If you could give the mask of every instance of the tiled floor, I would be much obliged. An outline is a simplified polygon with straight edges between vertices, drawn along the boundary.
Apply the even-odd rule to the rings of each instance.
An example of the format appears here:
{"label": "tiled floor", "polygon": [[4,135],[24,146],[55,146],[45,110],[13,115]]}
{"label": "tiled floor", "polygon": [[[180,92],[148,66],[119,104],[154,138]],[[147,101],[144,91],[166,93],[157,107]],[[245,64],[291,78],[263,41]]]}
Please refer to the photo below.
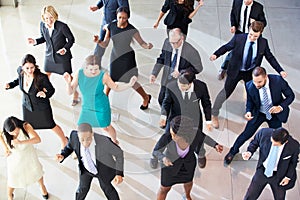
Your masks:
{"label": "tiled floor", "polygon": [[[151,41],[155,47],[149,51],[142,49],[135,44],[137,59],[140,75],[140,81],[154,98],[151,102],[149,111],[143,112],[138,109],[141,100],[133,90],[119,93],[112,92],[110,96],[113,112],[120,113],[119,121],[113,123],[117,130],[120,143],[122,148],[125,152],[125,181],[117,187],[122,200],[154,200],[159,187],[160,179],[160,169],[152,170],[148,164],[150,153],[156,141],[163,131],[158,128],[159,108],[156,100],[159,84],[152,85],[148,84],[148,77],[162,46],[162,42],[166,36],[165,28],[162,23],[157,31],[152,28],[158,14],[163,1],[129,0],[132,13],[130,20],[139,30],[146,41]],[[4,88],[4,84],[16,77],[16,69],[23,55],[29,53],[35,55],[39,64],[43,65],[44,45],[33,47],[26,44],[26,38],[31,36],[35,37],[39,35],[40,9],[47,4],[51,4],[55,6],[60,14],[59,18],[70,26],[76,38],[76,42],[72,49],[74,57],[73,62],[74,71],[82,66],[83,59],[93,51],[94,45],[91,37],[98,32],[102,11],[93,14],[88,10],[88,6],[97,2],[96,0],[91,1],[75,0],[22,0],[18,8],[6,6],[0,8],[0,88]],[[228,168],[223,167],[223,158],[239,133],[243,130],[245,123],[243,116],[244,110],[243,87],[241,83],[221,111],[221,129],[208,133],[226,148],[221,156],[207,146],[207,154],[208,162],[205,169],[196,169],[192,194],[195,200],[205,199],[210,200],[229,199],[240,200],[245,193],[255,169],[256,160],[245,162],[239,158]],[[297,124],[300,120],[300,92],[299,85],[300,40],[298,36],[300,28],[300,7],[299,0],[273,1],[259,0],[265,7],[265,11],[268,23],[263,36],[268,38],[271,49],[288,74],[287,80],[293,88],[297,98],[292,105],[289,121],[285,126],[295,138],[300,139]],[[229,14],[232,0],[211,0],[205,1],[205,5],[194,18],[190,28],[188,40],[199,50],[204,66],[204,71],[200,74],[199,78],[208,84],[213,102],[223,83],[215,78],[223,58],[213,62],[208,61],[210,54],[223,43],[231,38],[229,30]],[[65,200],[74,199],[78,178],[77,161],[69,158],[62,164],[57,164],[54,159],[54,155],[59,151],[59,141],[50,130],[39,131],[43,141],[36,147],[45,172],[45,182],[50,194],[50,199],[60,199]],[[56,122],[61,126],[67,135],[75,127],[80,107],[71,108],[71,97],[66,94],[64,81],[61,76],[53,75],[51,80],[56,89],[52,102]],[[0,123],[9,115],[21,116],[21,95],[18,89],[7,91],[1,89]],[[29,200],[42,199],[37,184],[24,189],[17,189],[15,193],[15,199]],[[1,151],[0,158],[0,199],[6,199],[6,160]],[[106,199],[95,180],[87,198],[91,200]],[[169,200],[182,199],[183,190],[182,185],[176,185],[168,195]],[[293,200],[300,199],[300,181],[298,180],[296,186],[291,190],[287,192],[287,200]],[[259,199],[265,200],[273,199],[268,186]],[[103,66],[107,66],[110,53],[110,47],[106,52]],[[274,72],[265,61],[263,64],[270,72]],[[300,174],[298,164],[297,173]],[[246,145],[241,149],[245,150]]]}

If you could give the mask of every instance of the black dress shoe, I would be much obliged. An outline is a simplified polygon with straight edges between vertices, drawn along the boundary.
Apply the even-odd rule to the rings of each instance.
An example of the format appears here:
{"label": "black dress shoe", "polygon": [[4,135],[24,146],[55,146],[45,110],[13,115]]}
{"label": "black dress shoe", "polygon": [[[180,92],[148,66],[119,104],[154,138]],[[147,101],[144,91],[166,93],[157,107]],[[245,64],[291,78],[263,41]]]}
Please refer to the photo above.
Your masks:
{"label": "black dress shoe", "polygon": [[234,157],[234,155],[230,153],[229,153],[225,156],[224,160],[224,164],[225,166],[230,164],[232,161]]}
{"label": "black dress shoe", "polygon": [[48,199],[49,198],[49,194],[47,193],[46,195],[42,195],[44,199]]}
{"label": "black dress shoe", "polygon": [[221,80],[225,78],[227,71],[228,70],[221,69],[220,70],[217,77],[219,81],[220,80]]}
{"label": "black dress shoe", "polygon": [[141,105],[140,108],[141,110],[145,110],[149,108],[148,107],[150,103],[152,96],[150,95],[148,95],[149,99],[147,105],[145,106]]}
{"label": "black dress shoe", "polygon": [[205,168],[206,164],[206,157],[201,157],[203,158],[199,157],[198,158],[198,166],[201,168]]}
{"label": "black dress shoe", "polygon": [[150,166],[152,169],[156,169],[158,165],[158,159],[156,158],[151,158],[150,161]]}

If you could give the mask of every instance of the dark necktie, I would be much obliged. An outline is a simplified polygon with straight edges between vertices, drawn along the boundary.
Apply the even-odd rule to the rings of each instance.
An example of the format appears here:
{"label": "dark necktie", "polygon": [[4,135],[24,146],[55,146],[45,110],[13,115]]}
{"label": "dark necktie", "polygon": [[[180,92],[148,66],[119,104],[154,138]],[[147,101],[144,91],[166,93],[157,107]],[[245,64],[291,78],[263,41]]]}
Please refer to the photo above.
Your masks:
{"label": "dark necktie", "polygon": [[175,53],[172,60],[171,65],[171,72],[170,70],[169,80],[173,79],[172,78],[172,75],[171,75],[174,71],[177,61],[178,49],[175,49]]}
{"label": "dark necktie", "polygon": [[188,101],[189,99],[188,92],[185,92],[184,99],[184,101]]}
{"label": "dark necktie", "polygon": [[254,42],[250,42],[250,43],[247,56],[245,64],[245,69],[246,71],[251,67],[253,54],[253,46]]}
{"label": "dark necktie", "polygon": [[266,165],[265,171],[264,173],[267,177],[271,177],[273,174],[274,168],[275,168],[278,155],[278,153],[279,147],[277,146],[273,146],[272,144],[269,154],[269,159]]}
{"label": "dark necktie", "polygon": [[244,18],[243,25],[243,29],[242,30],[244,34],[245,32],[245,30],[247,22],[247,13],[248,7],[247,5],[244,11]]}
{"label": "dark necktie", "polygon": [[267,93],[267,89],[264,87],[262,87],[263,93],[262,105],[263,105],[264,112],[266,115],[266,119],[270,120],[272,117],[271,113],[269,111],[272,106],[272,103],[270,103]]}

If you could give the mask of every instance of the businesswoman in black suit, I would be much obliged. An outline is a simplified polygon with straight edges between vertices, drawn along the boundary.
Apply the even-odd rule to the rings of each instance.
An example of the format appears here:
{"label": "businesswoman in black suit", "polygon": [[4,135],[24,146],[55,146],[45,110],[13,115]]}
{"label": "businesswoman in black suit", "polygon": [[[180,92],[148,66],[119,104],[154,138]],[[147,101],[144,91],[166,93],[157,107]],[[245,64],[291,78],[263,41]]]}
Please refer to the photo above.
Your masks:
{"label": "businesswoman in black suit", "polygon": [[168,12],[168,13],[165,19],[164,18],[164,23],[167,27],[167,32],[172,29],[175,28],[180,28],[182,32],[186,37],[188,30],[188,26],[192,21],[192,19],[197,12],[198,12],[199,8],[203,6],[203,0],[198,0],[198,5],[197,5],[194,10],[194,0],[165,0],[164,4],[162,7],[157,20],[153,26],[156,29],[164,15]]}
{"label": "businesswoman in black suit", "polygon": [[[46,6],[41,10],[42,16],[41,14],[42,21],[40,24],[41,37],[36,39],[28,38],[28,44],[38,45],[46,42],[46,47],[44,65],[44,69],[50,80],[51,73],[56,73],[62,75],[66,72],[70,74],[72,73],[71,58],[72,60],[71,48],[75,41],[75,39],[68,25],[58,20],[58,14],[53,6]],[[73,99],[72,106],[76,106],[79,102],[78,93],[77,90],[74,94]]]}
{"label": "businesswoman in black suit", "polygon": [[35,58],[31,54],[26,54],[22,61],[22,66],[18,68],[18,78],[12,82],[6,84],[5,89],[11,89],[19,85],[20,90],[23,92],[23,100],[22,104],[23,110],[23,120],[31,124],[34,129],[52,129],[61,140],[61,147],[64,148],[68,141],[63,132],[60,126],[56,124],[53,118],[52,109],[50,103],[49,98],[54,94],[55,90],[48,78],[47,75],[42,73],[36,64]]}
{"label": "businesswoman in black suit", "polygon": [[194,128],[193,120],[187,117],[181,116],[177,116],[172,119],[170,126],[170,132],[172,137],[172,141],[164,146],[166,147],[154,151],[153,154],[160,160],[163,165],[161,169],[161,185],[157,195],[157,200],[165,200],[168,193],[173,185],[180,183],[184,183],[185,197],[188,200],[192,200],[190,193],[193,185],[193,181],[194,173],[196,166],[196,158],[194,152],[198,144],[203,142],[204,137],[200,136],[196,134],[197,129]]}

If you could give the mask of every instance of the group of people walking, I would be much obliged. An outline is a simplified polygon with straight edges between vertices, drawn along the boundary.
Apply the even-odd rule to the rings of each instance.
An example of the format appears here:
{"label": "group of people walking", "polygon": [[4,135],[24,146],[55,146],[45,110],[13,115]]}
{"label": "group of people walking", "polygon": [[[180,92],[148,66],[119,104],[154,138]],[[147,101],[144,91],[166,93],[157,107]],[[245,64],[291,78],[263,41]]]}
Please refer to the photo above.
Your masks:
{"label": "group of people walking", "polygon": [[[161,167],[161,185],[157,194],[157,200],[164,200],[174,184],[183,183],[185,192],[184,199],[192,200],[191,192],[197,162],[200,168],[206,168],[205,143],[214,148],[217,152],[222,153],[224,147],[203,132],[204,118],[206,130],[210,131],[214,128],[219,129],[219,112],[225,100],[229,98],[240,80],[244,81],[247,94],[246,111],[245,117],[247,122],[245,129],[238,137],[224,159],[224,164],[229,165],[243,144],[253,136],[263,122],[267,122],[270,128],[260,129],[250,144],[247,151],[242,154],[245,160],[249,160],[259,146],[260,154],[256,172],[244,199],[257,199],[265,186],[270,183],[275,199],[284,199],[287,190],[295,185],[299,148],[299,144],[281,124],[288,122],[289,106],[296,97],[285,79],[287,74],[270,51],[267,39],[262,36],[263,29],[267,25],[262,4],[252,0],[233,0],[230,17],[231,25],[230,32],[234,34],[231,40],[222,46],[211,55],[210,60],[212,61],[229,52],[218,76],[220,80],[226,77],[224,88],[220,91],[212,106],[208,86],[195,76],[203,71],[203,67],[200,55],[196,48],[187,42],[188,26],[194,16],[203,5],[203,0],[198,0],[195,6],[193,0],[165,0],[158,17],[153,26],[156,29],[166,13],[165,23],[168,37],[163,41],[161,53],[157,59],[149,78],[150,83],[154,83],[162,70],[160,91],[158,91],[158,101],[161,108],[161,114],[158,126],[166,131],[155,144],[149,166],[157,169],[159,162]],[[74,151],[78,159],[80,172],[76,200],[85,199],[90,187],[92,179],[96,176],[107,199],[115,200],[121,199],[111,182],[122,183],[124,175],[124,157],[117,138],[117,133],[111,123],[111,110],[108,96],[111,90],[120,91],[132,88],[142,97],[141,110],[148,109],[153,95],[146,92],[138,81],[138,69],[134,51],[130,42],[135,41],[144,49],[150,49],[154,46],[149,42],[145,42],[140,33],[129,21],[130,15],[130,7],[127,0],[100,0],[96,6],[90,6],[90,10],[93,12],[103,7],[104,13],[99,35],[91,37],[96,46],[94,54],[85,58],[84,66],[73,74],[71,62],[72,57],[71,48],[75,41],[74,37],[68,25],[58,20],[58,14],[53,6],[45,6],[42,10],[42,21],[40,25],[41,37],[36,39],[28,38],[28,43],[34,45],[46,43],[44,66],[45,74],[41,72],[33,55],[26,54],[17,70],[18,78],[5,85],[5,89],[12,89],[18,85],[23,94],[23,120],[11,116],[5,120],[1,140],[8,158],[8,200],[14,199],[14,188],[25,187],[34,182],[39,182],[43,198],[48,199],[49,195],[43,181],[43,170],[32,145],[42,141],[35,130],[42,129],[52,129],[61,140],[61,152],[55,156],[60,163]],[[55,90],[49,79],[52,72],[62,75],[66,83],[68,94],[73,95],[72,107],[81,103],[81,110],[77,124],[78,128],[70,133],[70,138],[66,137],[60,126],[55,123],[50,102]],[[101,68],[102,57],[111,39],[113,44],[110,59],[109,74]],[[280,75],[268,74],[261,64],[264,56],[270,64]],[[23,173],[12,170],[13,166],[30,166],[30,170]],[[107,132],[109,137],[93,132],[97,126]],[[78,86],[82,97],[79,97]],[[277,153],[273,153],[273,149],[277,149]]]}

